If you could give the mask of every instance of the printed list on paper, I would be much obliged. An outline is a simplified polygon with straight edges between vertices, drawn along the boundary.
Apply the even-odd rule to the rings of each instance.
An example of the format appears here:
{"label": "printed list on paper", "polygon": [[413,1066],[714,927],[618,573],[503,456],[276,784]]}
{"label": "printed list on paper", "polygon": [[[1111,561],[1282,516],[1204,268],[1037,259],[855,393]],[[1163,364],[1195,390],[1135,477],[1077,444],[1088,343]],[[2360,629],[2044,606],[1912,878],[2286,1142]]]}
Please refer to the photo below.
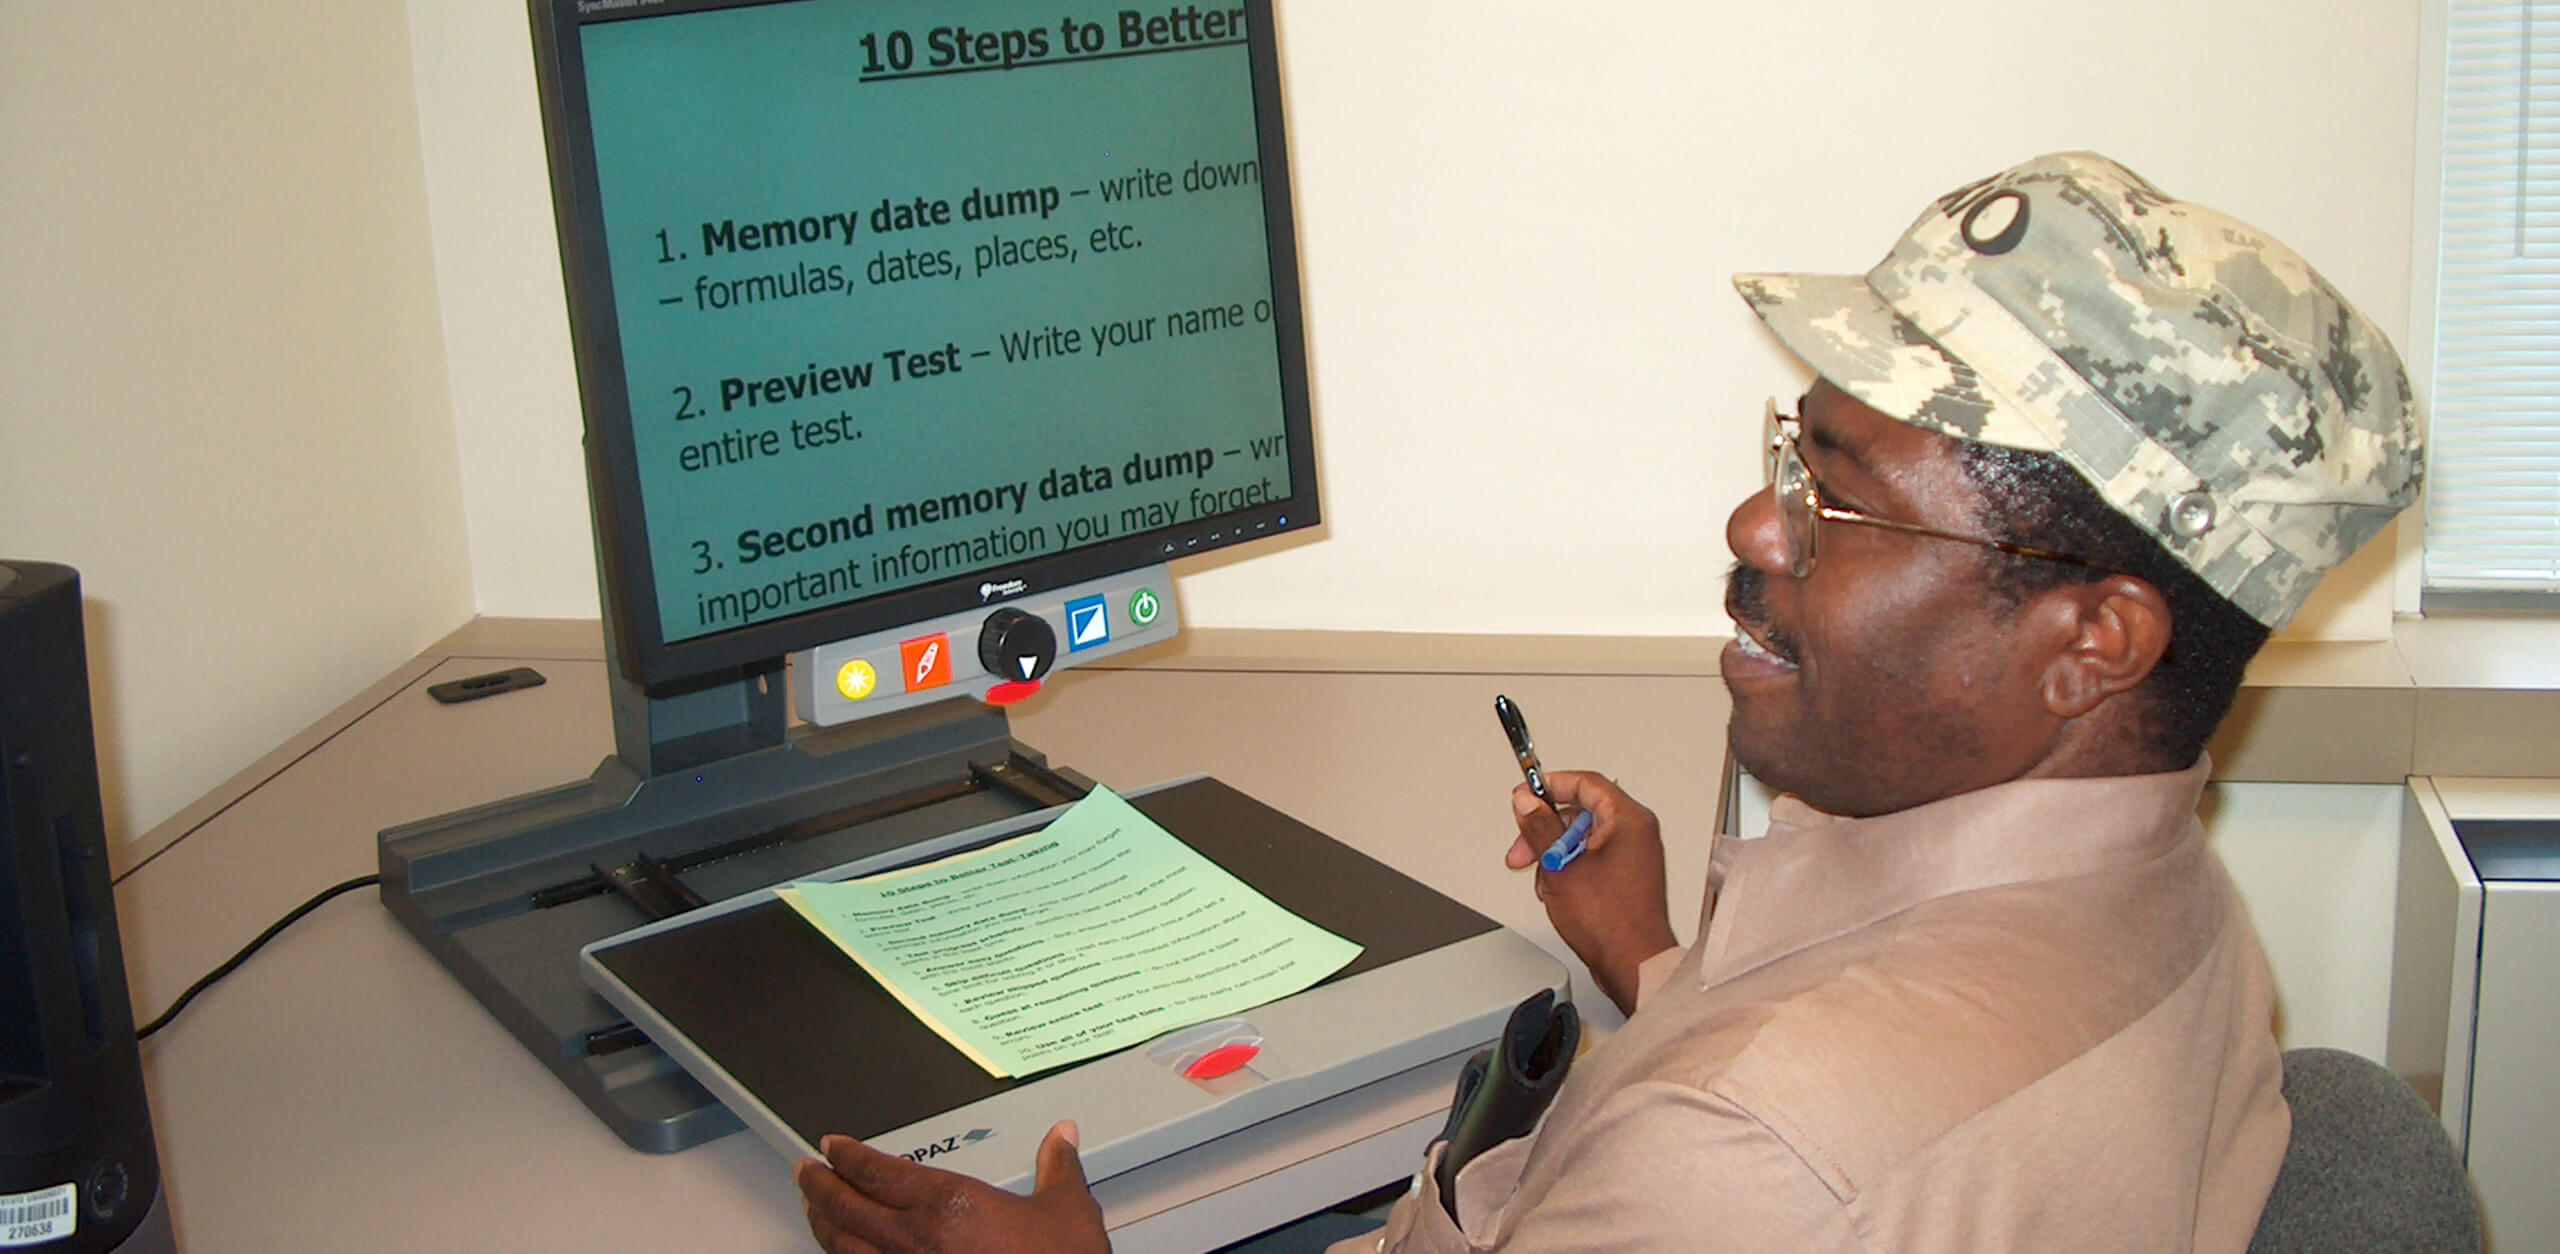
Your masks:
{"label": "printed list on paper", "polygon": [[1186,845],[1109,790],[1098,787],[1044,830],[953,857],[851,882],[795,882],[778,893],[935,1031],[996,1077],[1019,1076],[1073,1063],[1303,991],[1355,959],[1362,947],[1291,914]]}

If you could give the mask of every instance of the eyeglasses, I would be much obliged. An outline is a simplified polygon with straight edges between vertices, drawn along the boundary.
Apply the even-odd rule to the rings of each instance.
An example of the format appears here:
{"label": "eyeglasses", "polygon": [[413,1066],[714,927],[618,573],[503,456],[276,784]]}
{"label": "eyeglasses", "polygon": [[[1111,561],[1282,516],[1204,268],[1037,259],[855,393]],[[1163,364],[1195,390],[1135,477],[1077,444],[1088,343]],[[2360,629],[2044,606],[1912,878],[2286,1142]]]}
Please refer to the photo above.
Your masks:
{"label": "eyeglasses", "polygon": [[2056,561],[2096,570],[2108,569],[2082,558],[2000,540],[1961,535],[1827,504],[1821,487],[1803,461],[1796,441],[1802,420],[1779,409],[1773,397],[1766,404],[1767,442],[1766,471],[1780,515],[1790,573],[1801,580],[1812,572],[1818,555],[1819,522],[1826,520],[1855,524],[1952,541],[2028,558]]}

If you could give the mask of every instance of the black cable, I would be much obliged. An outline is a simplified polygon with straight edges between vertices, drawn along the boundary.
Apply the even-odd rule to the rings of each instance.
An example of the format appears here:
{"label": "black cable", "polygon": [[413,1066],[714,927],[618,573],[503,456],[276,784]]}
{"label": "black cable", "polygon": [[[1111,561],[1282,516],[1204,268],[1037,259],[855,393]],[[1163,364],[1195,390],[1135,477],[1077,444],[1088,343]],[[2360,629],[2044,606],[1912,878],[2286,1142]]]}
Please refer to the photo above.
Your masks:
{"label": "black cable", "polygon": [[330,900],[349,891],[380,884],[380,874],[369,874],[344,881],[324,890],[271,925],[231,958],[194,983],[163,1013],[136,1031],[137,1041],[147,1039],[166,1025],[198,995],[237,968],[259,949],[288,927]]}

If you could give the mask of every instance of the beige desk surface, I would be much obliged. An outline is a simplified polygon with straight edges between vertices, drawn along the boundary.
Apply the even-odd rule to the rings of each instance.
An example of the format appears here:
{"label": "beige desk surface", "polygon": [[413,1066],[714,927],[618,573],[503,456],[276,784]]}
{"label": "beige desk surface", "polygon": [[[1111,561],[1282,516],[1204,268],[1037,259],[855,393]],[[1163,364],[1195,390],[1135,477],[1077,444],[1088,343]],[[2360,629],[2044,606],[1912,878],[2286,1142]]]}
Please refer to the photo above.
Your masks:
{"label": "beige desk surface", "polygon": [[[142,1051],[181,1248],[203,1252],[332,1250],[795,1251],[810,1248],[784,1160],[743,1134],[663,1157],[626,1149],[395,924],[369,889],[325,905],[205,995]],[[1550,765],[1605,768],[1660,811],[1672,838],[1673,913],[1685,939],[1694,921],[1726,705],[1713,674],[1571,675],[1555,674],[1236,672],[1146,669],[1070,672],[1016,712],[1016,735],[1057,762],[1127,787],[1210,772],[1515,928],[1568,961],[1522,877],[1502,868],[1513,770],[1489,711],[1494,692],[1507,691],[1529,712]],[[610,748],[603,666],[592,647],[542,639],[534,647],[434,650],[179,819],[185,831],[121,882],[117,900],[138,1019],[158,1013],[190,982],[322,886],[376,870],[376,832],[389,825],[584,777]],[[1123,1248],[1194,1248],[1228,1228],[1227,1240],[1405,1173],[1447,1094],[1439,1076],[1353,1095],[1098,1185]],[[433,704],[426,684],[524,662],[545,673],[546,687],[459,706]],[[1617,1019],[1576,965],[1578,998],[1604,1031]]]}

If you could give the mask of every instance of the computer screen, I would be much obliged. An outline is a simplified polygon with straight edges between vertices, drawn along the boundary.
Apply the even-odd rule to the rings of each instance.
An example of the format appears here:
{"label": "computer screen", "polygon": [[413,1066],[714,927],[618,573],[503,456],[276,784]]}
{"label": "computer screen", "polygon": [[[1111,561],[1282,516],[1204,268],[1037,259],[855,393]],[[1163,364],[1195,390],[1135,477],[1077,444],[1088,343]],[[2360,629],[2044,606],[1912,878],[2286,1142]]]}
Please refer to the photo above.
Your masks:
{"label": "computer screen", "polygon": [[606,613],[624,671],[644,685],[669,684],[1318,522],[1286,156],[1269,2],[1124,6],[1079,0],[534,0],[537,53],[580,382]]}

